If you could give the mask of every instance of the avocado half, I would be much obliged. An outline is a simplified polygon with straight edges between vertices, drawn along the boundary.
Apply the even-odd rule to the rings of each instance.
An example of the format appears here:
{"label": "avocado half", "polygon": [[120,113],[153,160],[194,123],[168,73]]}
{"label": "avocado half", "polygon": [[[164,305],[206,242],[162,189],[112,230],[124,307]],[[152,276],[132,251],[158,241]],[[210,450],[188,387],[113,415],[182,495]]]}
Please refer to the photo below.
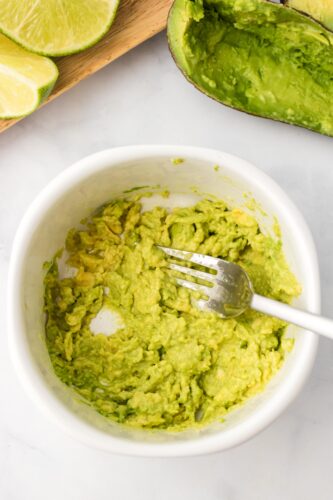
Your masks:
{"label": "avocado half", "polygon": [[177,64],[189,81],[206,94],[224,104],[248,113],[308,128],[321,133],[333,136],[333,34],[318,23],[294,10],[281,5],[264,0],[175,0],[169,14],[167,31],[170,49]]}
{"label": "avocado half", "polygon": [[329,29],[333,30],[333,0],[282,0],[285,4],[292,8],[309,15],[318,21],[323,25]]}

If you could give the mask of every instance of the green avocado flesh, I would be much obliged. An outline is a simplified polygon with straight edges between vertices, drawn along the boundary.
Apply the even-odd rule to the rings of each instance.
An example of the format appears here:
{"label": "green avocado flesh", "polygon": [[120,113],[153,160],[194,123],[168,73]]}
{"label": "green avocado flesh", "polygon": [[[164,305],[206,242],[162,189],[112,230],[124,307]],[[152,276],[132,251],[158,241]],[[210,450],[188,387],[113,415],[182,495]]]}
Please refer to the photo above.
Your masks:
{"label": "green avocado flesh", "polygon": [[292,9],[263,0],[175,0],[169,15],[168,26],[169,45],[176,62],[187,78],[203,92],[224,104],[249,113],[305,127],[329,135],[333,135],[333,34],[316,22]]}
{"label": "green avocado flesh", "polygon": [[[178,431],[222,419],[225,414],[262,390],[282,365],[286,355],[293,346],[293,339],[285,337],[286,322],[249,310],[235,319],[223,319],[213,313],[201,311],[194,305],[199,293],[176,285],[176,272],[167,269],[168,259],[156,244],[208,254],[238,263],[247,271],[257,292],[288,303],[300,293],[300,287],[285,261],[280,238],[262,234],[255,217],[238,208],[231,209],[222,201],[203,199],[194,206],[170,210],[158,207],[143,212],[139,195],[131,199],[119,199],[106,205],[88,220],[84,229],[69,231],[66,241],[67,264],[75,270],[71,277],[61,277],[58,268],[59,252],[48,265],[45,281],[46,343],[56,375],[102,415],[120,423],[147,429],[164,429]],[[89,324],[101,310],[116,312],[121,319],[121,324],[114,334],[93,333]]]}
{"label": "green avocado flesh", "polygon": [[286,4],[292,8],[293,8],[309,15],[331,30],[333,30],[333,0],[286,0]]}

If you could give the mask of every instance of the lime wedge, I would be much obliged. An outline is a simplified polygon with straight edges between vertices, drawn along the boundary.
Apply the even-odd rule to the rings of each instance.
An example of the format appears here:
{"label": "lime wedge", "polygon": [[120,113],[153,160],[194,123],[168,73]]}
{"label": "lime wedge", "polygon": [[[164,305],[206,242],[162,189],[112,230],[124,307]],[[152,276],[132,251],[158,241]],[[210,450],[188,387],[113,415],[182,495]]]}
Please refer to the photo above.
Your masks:
{"label": "lime wedge", "polygon": [[114,18],[120,0],[0,0],[0,31],[27,49],[46,56],[59,56],[73,54],[93,45],[107,32]]}
{"label": "lime wedge", "polygon": [[38,106],[50,93],[58,76],[58,71],[56,65],[49,59],[45,57],[30,53],[0,33],[0,118],[7,119],[22,117],[34,111]]}

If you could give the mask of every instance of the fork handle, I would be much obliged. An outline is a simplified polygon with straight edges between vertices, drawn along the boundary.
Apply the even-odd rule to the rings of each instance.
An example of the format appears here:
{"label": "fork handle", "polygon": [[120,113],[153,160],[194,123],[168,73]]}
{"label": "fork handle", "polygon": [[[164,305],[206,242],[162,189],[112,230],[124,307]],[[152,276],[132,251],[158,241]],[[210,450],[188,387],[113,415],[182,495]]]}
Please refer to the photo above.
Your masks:
{"label": "fork handle", "polygon": [[333,320],[314,314],[300,310],[275,300],[267,298],[254,293],[251,304],[251,308],[255,310],[278,318],[306,329],[327,337],[333,340]]}

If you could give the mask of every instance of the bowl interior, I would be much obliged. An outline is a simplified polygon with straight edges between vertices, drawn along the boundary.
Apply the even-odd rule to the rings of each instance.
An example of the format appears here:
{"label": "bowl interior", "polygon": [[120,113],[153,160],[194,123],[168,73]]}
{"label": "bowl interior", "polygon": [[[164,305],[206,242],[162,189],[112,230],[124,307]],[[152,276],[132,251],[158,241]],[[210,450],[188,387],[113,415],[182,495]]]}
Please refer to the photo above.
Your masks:
{"label": "bowl interior", "polygon": [[[20,367],[23,377],[30,380],[30,386],[48,413],[79,438],[98,446],[120,452],[124,443],[132,443],[131,453],[140,453],[140,446],[152,449],[159,445],[177,446],[187,444],[194,447],[202,442],[219,438],[219,449],[227,447],[247,437],[274,418],[286,403],[292,389],[297,392],[297,380],[301,379],[315,349],[312,334],[290,326],[289,334],[295,337],[295,345],[281,370],[269,384],[264,392],[251,400],[241,408],[229,414],[225,423],[215,424],[200,430],[177,433],[151,432],[127,429],[105,419],[80,401],[76,395],[56,378],[49,359],[44,340],[43,291],[43,263],[51,259],[57,250],[63,246],[67,231],[102,204],[135,187],[148,186],[157,192],[162,188],[167,188],[171,194],[169,199],[163,200],[166,205],[190,204],[206,193],[228,200],[231,205],[245,206],[253,196],[257,203],[253,205],[262,228],[270,232],[276,215],[281,227],[285,254],[290,265],[303,287],[303,292],[297,303],[300,307],[317,310],[316,263],[315,258],[307,249],[312,243],[298,214],[285,196],[271,181],[241,160],[222,154],[203,159],[203,155],[186,155],[183,163],[174,165],[170,154],[142,154],[132,158],[114,158],[109,151],[109,155],[99,156],[93,161],[89,159],[66,172],[66,180],[57,180],[37,201],[25,226],[25,234],[21,242],[21,267],[18,273],[17,291],[22,322],[21,334],[15,332]],[[163,199],[154,198],[148,203],[157,203]],[[268,214],[265,216],[260,207]]]}

